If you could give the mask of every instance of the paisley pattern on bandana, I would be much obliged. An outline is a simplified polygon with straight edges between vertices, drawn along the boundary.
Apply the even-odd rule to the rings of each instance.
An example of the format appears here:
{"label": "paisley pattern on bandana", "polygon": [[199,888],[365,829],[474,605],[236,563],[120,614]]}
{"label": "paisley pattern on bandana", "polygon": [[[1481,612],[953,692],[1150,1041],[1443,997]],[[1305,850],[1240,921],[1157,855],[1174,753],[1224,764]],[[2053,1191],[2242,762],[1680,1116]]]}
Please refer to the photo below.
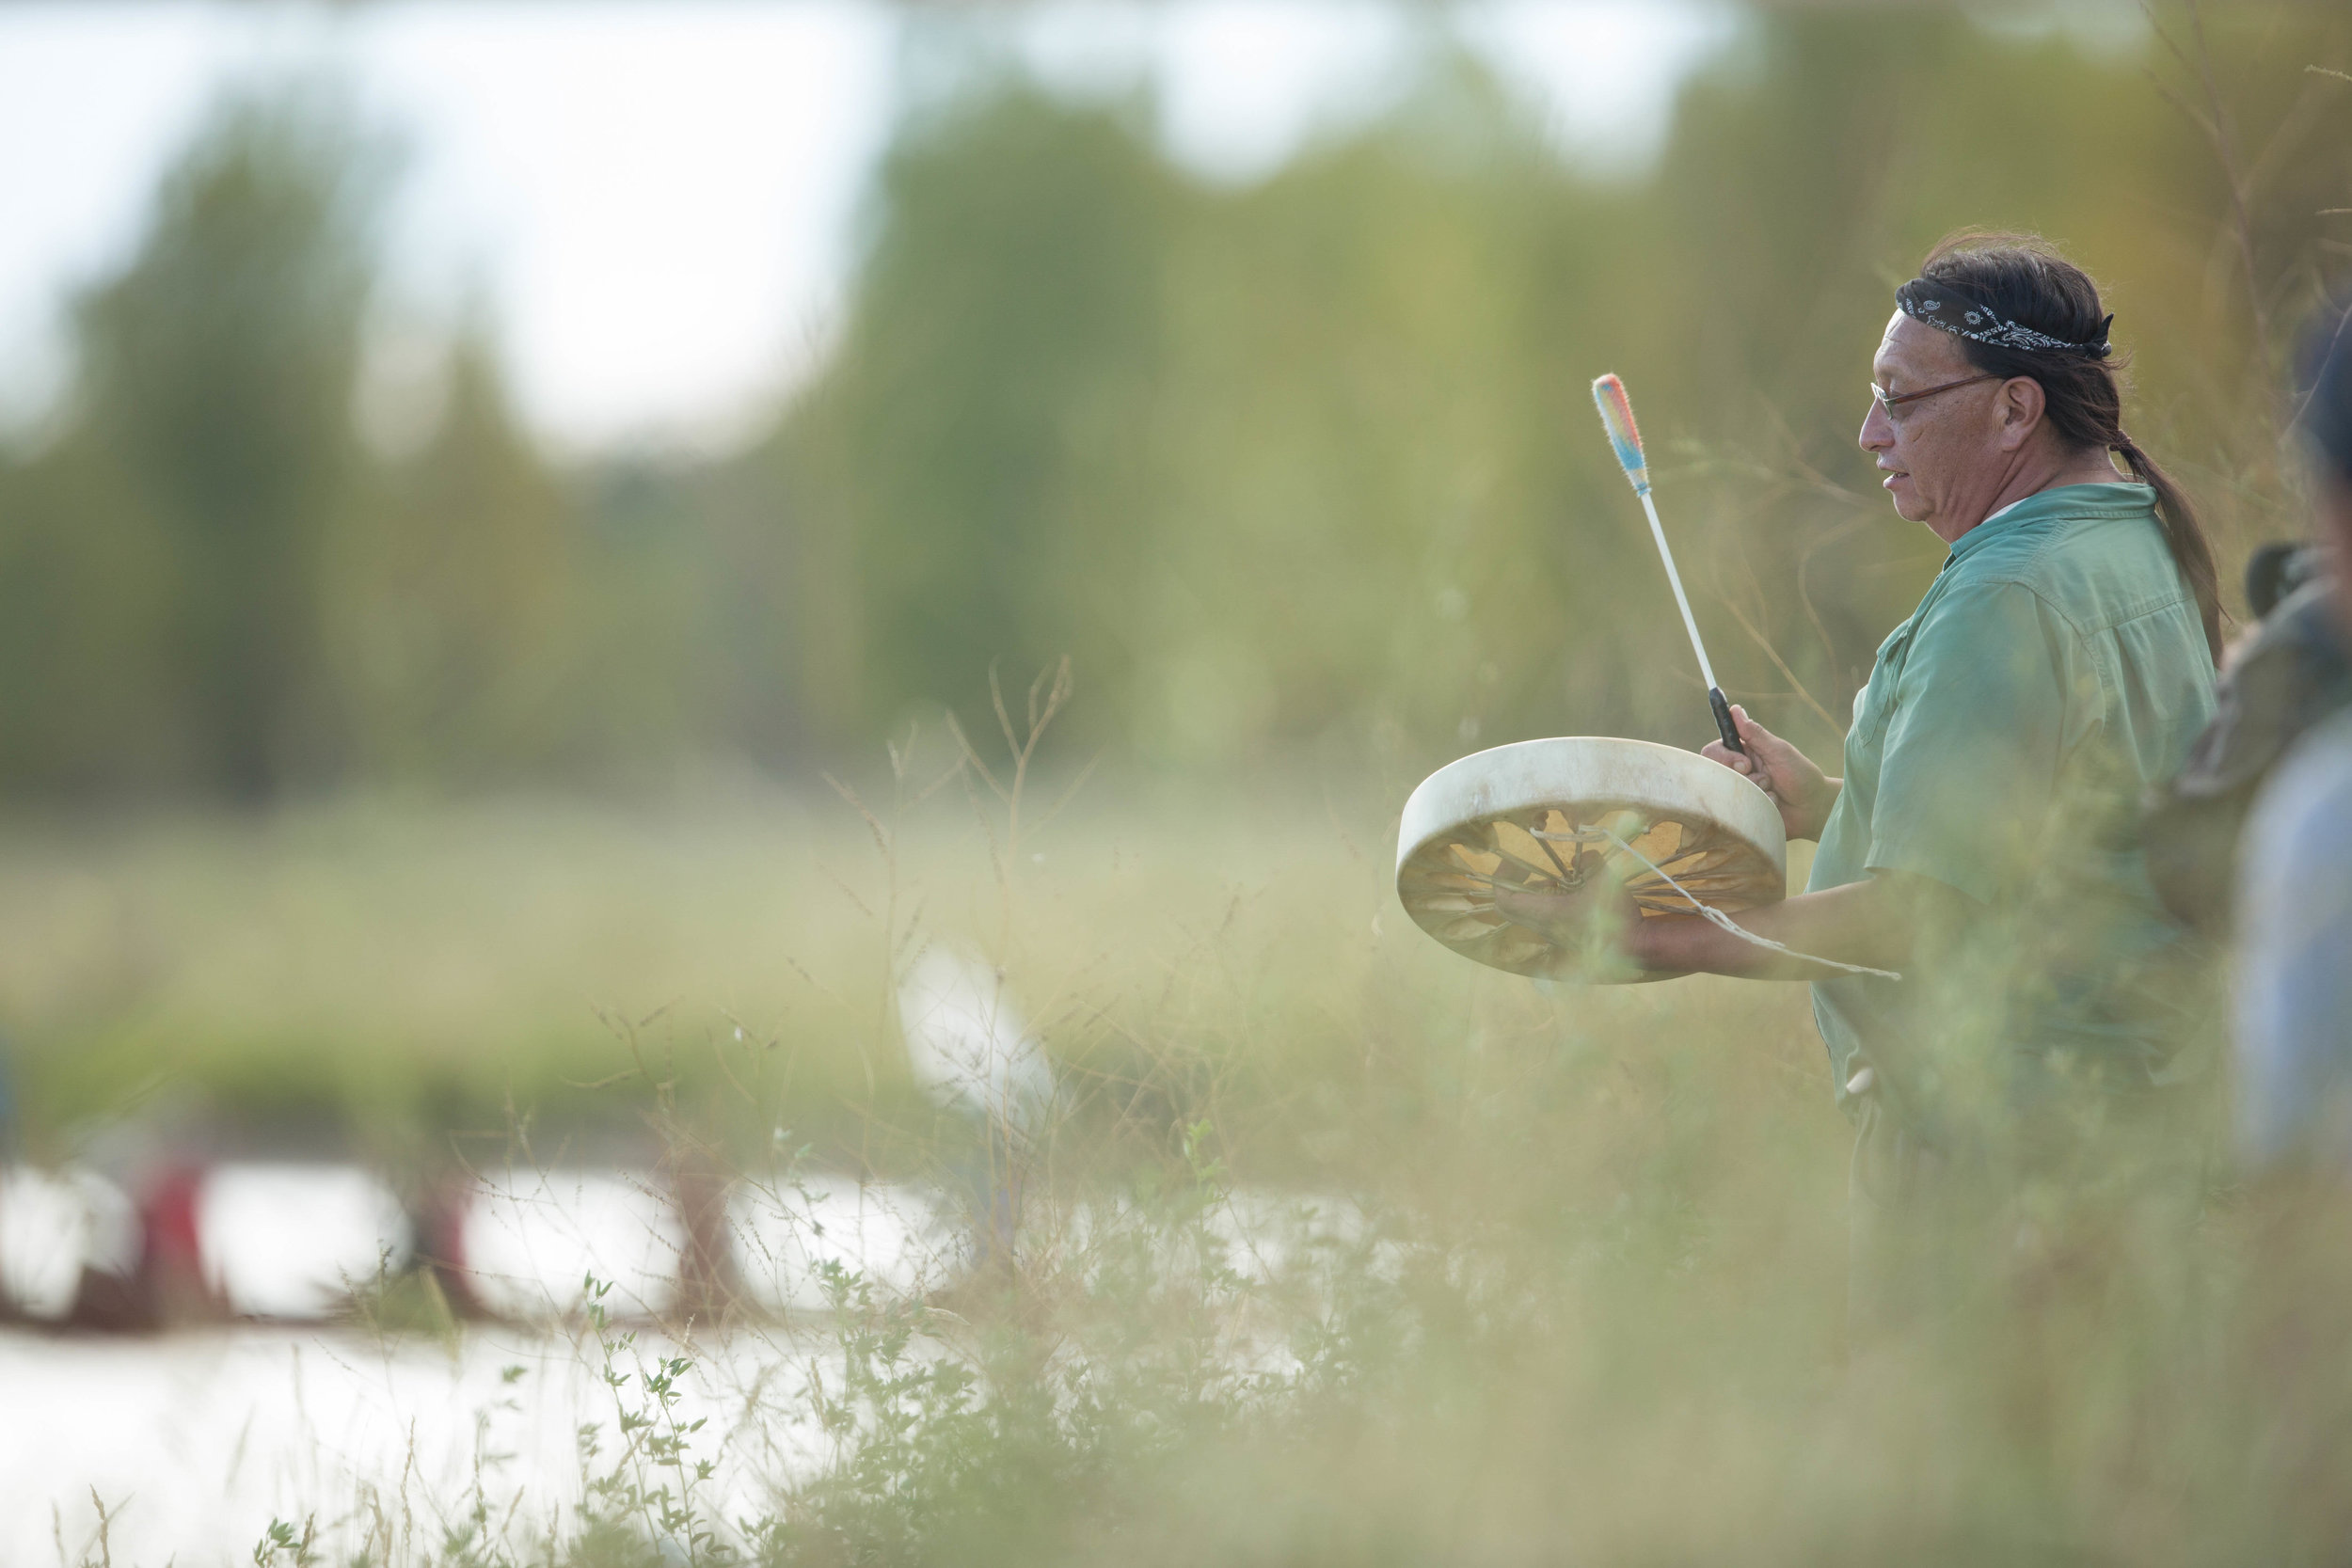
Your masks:
{"label": "paisley pattern on bandana", "polygon": [[1989,307],[1960,297],[1948,290],[1917,278],[1897,289],[1898,307],[1909,317],[1953,335],[1998,347],[2034,352],[2066,352],[2103,359],[2112,352],[2106,337],[2113,319],[2111,314],[2103,321],[2094,341],[2076,342],[2051,336],[2002,317]]}

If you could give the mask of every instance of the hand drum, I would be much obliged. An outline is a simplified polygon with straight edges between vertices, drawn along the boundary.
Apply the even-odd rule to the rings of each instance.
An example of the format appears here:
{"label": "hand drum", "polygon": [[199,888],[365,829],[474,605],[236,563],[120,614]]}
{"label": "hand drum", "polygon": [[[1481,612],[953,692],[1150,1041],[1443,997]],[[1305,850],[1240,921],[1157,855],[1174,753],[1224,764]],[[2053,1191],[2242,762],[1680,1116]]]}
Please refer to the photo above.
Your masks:
{"label": "hand drum", "polygon": [[1417,925],[1454,951],[1498,969],[1547,978],[1656,979],[1664,975],[1633,972],[1586,974],[1582,956],[1505,918],[1494,907],[1498,887],[1550,893],[1580,885],[1592,875],[1606,874],[1625,881],[1643,917],[1692,912],[1690,900],[1618,844],[1591,831],[1605,828],[1703,902],[1730,913],[1786,896],[1786,838],[1777,809],[1764,791],[1735,771],[1690,752],[1637,740],[1579,736],[1532,740],[1475,752],[1435,772],[1413,792],[1403,811],[1396,869],[1399,898]]}

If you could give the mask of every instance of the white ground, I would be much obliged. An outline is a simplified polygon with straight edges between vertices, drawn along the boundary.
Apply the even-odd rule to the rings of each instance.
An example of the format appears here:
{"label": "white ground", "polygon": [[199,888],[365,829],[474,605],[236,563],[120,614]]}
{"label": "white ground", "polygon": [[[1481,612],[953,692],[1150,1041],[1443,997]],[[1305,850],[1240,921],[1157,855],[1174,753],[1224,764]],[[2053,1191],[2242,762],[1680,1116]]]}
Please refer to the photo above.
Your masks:
{"label": "white ground", "polygon": [[[396,1542],[429,1549],[469,1506],[477,1478],[499,1518],[520,1499],[517,1526],[576,1506],[581,1472],[573,1433],[596,1421],[610,1450],[617,1414],[593,1343],[516,1330],[471,1330],[454,1349],[425,1338],[378,1341],[345,1330],[246,1326],[140,1339],[0,1335],[0,1564],[100,1561],[98,1505],[107,1513],[105,1556],[113,1564],[244,1565],[273,1520],[316,1516],[325,1540],[354,1544],[378,1519]],[[733,1519],[760,1505],[766,1481],[808,1472],[824,1452],[802,1401],[811,1371],[836,1364],[822,1335],[797,1339],[776,1329],[705,1347],[679,1407],[680,1419],[710,1418],[692,1451],[721,1460],[720,1516]],[[679,1348],[649,1338],[623,1357],[625,1370]]]}
{"label": "white ground", "polygon": [[[603,1377],[602,1346],[585,1327],[469,1326],[454,1343],[316,1325],[247,1324],[134,1338],[0,1331],[0,1568],[40,1564],[246,1564],[274,1519],[319,1525],[323,1561],[337,1561],[373,1535],[395,1560],[430,1556],[479,1495],[519,1539],[576,1508],[584,1474],[575,1434],[593,1422],[612,1454],[620,1410]],[[813,1375],[838,1390],[842,1359],[829,1324],[803,1315],[791,1324],[746,1325],[690,1347],[649,1334],[618,1354],[628,1407],[647,1409],[638,1374],[661,1356],[691,1356],[676,1419],[707,1418],[690,1451],[719,1465],[702,1508],[721,1523],[772,1513],[772,1488],[809,1476],[829,1453],[807,1400]],[[612,1282],[616,1311],[667,1303],[677,1243],[660,1209],[642,1181],[576,1173],[484,1188],[465,1242],[480,1294],[526,1319],[576,1306],[582,1272]],[[884,1298],[912,1296],[955,1275],[961,1258],[944,1193],[816,1180],[739,1189],[730,1209],[736,1256],[752,1304],[804,1311],[826,1304],[817,1273],[829,1260],[862,1273]],[[1201,1216],[1201,1231],[1152,1231],[1152,1268],[1166,1279],[1194,1278],[1212,1255],[1236,1284],[1313,1276],[1367,1232],[1363,1212],[1348,1198],[1243,1189]],[[282,1293],[319,1272],[288,1225],[228,1224],[250,1206],[220,1205],[207,1250],[231,1261],[224,1285],[248,1277]],[[1128,1223],[1122,1205],[1038,1214],[1024,1237],[1084,1273],[1094,1243]],[[320,1258],[342,1256],[346,1227],[328,1226]],[[926,1361],[946,1347],[914,1347]]]}

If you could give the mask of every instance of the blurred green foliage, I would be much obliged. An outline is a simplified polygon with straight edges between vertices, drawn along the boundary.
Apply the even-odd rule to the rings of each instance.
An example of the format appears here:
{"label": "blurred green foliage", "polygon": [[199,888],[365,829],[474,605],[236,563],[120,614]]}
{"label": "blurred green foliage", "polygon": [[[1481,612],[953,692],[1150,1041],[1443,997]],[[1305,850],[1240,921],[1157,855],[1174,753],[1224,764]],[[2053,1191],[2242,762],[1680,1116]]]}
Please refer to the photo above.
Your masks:
{"label": "blurred green foliage", "polygon": [[231,102],[199,135],[158,191],[146,240],[125,269],[78,302],[82,399],[72,431],[29,479],[6,531],[10,655],[4,745],[12,777],[69,786],[126,776],[248,798],[266,794],[297,768],[307,711],[321,702],[321,552],[359,476],[347,408],[370,277],[372,160],[303,94]]}
{"label": "blurred green foliage", "polygon": [[0,788],[21,797],[137,793],[250,800],[347,783],[644,782],[714,756],[792,772],[857,755],[912,713],[982,703],[992,662],[1015,678],[1073,655],[1085,743],[1152,768],[1414,766],[1525,734],[1603,731],[1695,744],[1709,727],[1647,539],[1589,415],[1583,385],[1603,369],[1628,377],[1724,684],[1810,746],[1826,750],[1880,636],[1906,610],[1941,551],[1886,508],[1851,436],[1890,291],[1935,237],[1964,223],[2040,230],[2103,279],[2138,368],[2134,431],[2202,497],[2225,558],[2301,526],[2292,465],[2279,460],[2280,364],[2342,248],[2323,211],[2352,202],[2352,87],[2307,68],[2352,58],[2352,25],[2327,11],[2246,8],[2118,46],[1954,11],[1758,11],[1682,91],[1661,155],[1637,174],[1582,170],[1550,152],[1532,114],[1430,26],[1418,87],[1384,115],[1243,188],[1204,182],[1156,149],[1148,103],[1059,98],[1006,65],[986,16],[940,24],[936,48],[969,57],[914,95],[872,197],[867,244],[836,350],[760,441],[728,461],[550,463],[517,429],[481,326],[458,333],[438,423],[416,451],[389,456],[358,439],[351,408],[389,160],[314,90],[230,100],[166,181],[137,254],[80,301],[81,381],[52,437],[0,463]]}

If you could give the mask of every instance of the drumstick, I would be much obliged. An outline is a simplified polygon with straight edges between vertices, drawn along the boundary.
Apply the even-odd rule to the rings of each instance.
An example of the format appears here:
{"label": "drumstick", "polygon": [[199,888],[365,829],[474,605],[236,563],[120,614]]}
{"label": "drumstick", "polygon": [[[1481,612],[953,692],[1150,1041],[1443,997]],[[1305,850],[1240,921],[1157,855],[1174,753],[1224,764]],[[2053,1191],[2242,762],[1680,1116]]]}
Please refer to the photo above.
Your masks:
{"label": "drumstick", "polygon": [[1602,375],[1593,383],[1592,391],[1615,454],[1642,503],[1708,691],[1709,705],[1724,745],[1733,752],[1746,754],[1728,705],[1715,679],[1652,497],[1645,458],[1625,387],[1614,372]]}

